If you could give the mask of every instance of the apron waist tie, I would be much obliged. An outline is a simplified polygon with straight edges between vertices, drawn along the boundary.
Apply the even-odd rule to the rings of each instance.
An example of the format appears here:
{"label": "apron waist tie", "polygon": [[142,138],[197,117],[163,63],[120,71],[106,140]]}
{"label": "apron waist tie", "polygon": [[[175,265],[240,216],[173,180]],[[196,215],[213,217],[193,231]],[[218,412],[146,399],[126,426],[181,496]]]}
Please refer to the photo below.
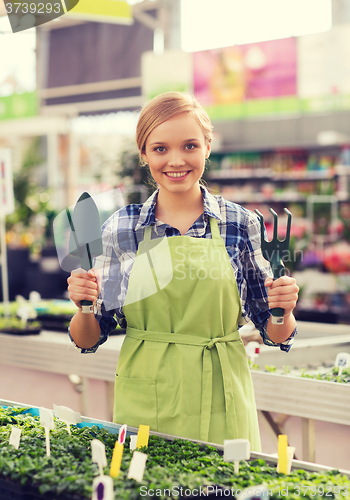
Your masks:
{"label": "apron waist tie", "polygon": [[231,369],[227,352],[222,343],[238,341],[241,339],[238,329],[228,335],[211,339],[184,334],[155,332],[127,327],[126,336],[140,340],[155,342],[168,343],[198,346],[203,348],[203,368],[201,406],[200,440],[208,442],[212,401],[212,378],[213,374],[212,361],[210,350],[215,347],[217,350],[221,367],[224,388],[227,429],[229,435],[233,436],[237,434],[235,414],[235,409],[233,397],[233,382],[231,374]]}

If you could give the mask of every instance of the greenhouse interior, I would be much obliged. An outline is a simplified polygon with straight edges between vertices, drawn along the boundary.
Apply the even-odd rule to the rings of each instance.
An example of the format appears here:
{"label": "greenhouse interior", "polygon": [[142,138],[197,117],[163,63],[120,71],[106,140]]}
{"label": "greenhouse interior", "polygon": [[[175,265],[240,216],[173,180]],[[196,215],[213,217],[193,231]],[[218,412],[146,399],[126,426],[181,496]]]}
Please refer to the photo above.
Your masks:
{"label": "greenhouse interior", "polygon": [[0,164],[1,170],[0,255],[0,500],[131,500],[142,498],[322,499],[350,497],[350,0],[88,0],[33,0],[29,2],[6,0],[0,3]]}

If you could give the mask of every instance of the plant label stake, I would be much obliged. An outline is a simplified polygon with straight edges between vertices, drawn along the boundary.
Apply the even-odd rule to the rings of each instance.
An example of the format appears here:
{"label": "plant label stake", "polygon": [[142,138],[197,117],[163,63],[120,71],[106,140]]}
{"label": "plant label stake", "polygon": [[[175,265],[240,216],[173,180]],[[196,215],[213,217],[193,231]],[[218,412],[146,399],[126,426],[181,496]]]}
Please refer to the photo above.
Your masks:
{"label": "plant label stake", "polygon": [[338,376],[341,376],[343,368],[349,368],[350,366],[350,354],[344,352],[343,354],[342,352],[337,354],[335,362],[335,367],[338,367]]}
{"label": "plant label stake", "polygon": [[103,476],[103,468],[107,466],[107,460],[105,451],[105,447],[104,443],[97,439],[93,439],[91,442],[92,454],[92,461],[98,464],[100,476]]}
{"label": "plant label stake", "polygon": [[130,438],[130,448],[131,450],[135,450],[137,447],[137,443],[138,435],[131,435]]}
{"label": "plant label stake", "polygon": [[237,476],[239,473],[239,460],[249,460],[250,456],[250,444],[249,440],[245,439],[234,439],[232,440],[224,440],[224,462],[234,462],[234,471]]}
{"label": "plant label stake", "polygon": [[114,500],[114,488],[113,481],[112,477],[108,476],[98,476],[94,478],[92,487],[93,491],[92,496],[92,500]]}
{"label": "plant label stake", "polygon": [[66,423],[68,432],[71,436],[71,432],[70,425],[77,425],[78,422],[81,422],[81,419],[80,414],[67,407],[63,406],[52,405],[54,406],[54,410],[55,416],[65,423]]}
{"label": "plant label stake", "polygon": [[127,430],[127,425],[124,424],[120,429],[118,439],[115,444],[110,469],[110,477],[116,477],[119,475],[122,459]]}
{"label": "plant label stake", "polygon": [[12,429],[11,434],[9,440],[9,445],[15,446],[13,447],[16,449],[20,448],[19,447],[21,434],[21,428],[16,427],[12,425]]}
{"label": "plant label stake", "polygon": [[277,472],[285,474],[290,474],[292,462],[295,450],[295,447],[288,446],[287,437],[286,435],[278,435],[278,457]]}
{"label": "plant label stake", "polygon": [[[102,254],[103,249],[99,213],[96,205],[92,197],[85,191],[77,201],[72,215],[67,207],[66,212],[68,218],[71,230],[69,245],[69,255],[80,257],[81,267],[87,271],[93,267],[92,259]],[[93,313],[93,306],[91,301],[82,300],[82,313]]]}
{"label": "plant label stake", "polygon": [[147,459],[148,455],[137,451],[133,451],[133,456],[130,463],[128,474],[128,478],[130,479],[134,479],[139,482],[141,482],[143,478],[144,473]]}
{"label": "plant label stake", "polygon": [[251,363],[254,363],[255,357],[256,359],[259,355],[259,352],[260,348],[259,343],[254,341],[250,341],[247,345],[246,347],[246,351],[249,359],[250,359]]}
{"label": "plant label stake", "polygon": [[[270,242],[265,239],[265,228],[263,215],[256,209],[255,212],[260,217],[261,237],[261,248],[263,257],[270,262],[273,273],[274,279],[277,279],[281,276],[285,276],[285,267],[283,261],[283,259],[287,257],[289,253],[290,234],[292,213],[286,208],[284,208],[285,213],[287,213],[288,217],[286,235],[284,240],[279,240],[277,232],[278,222],[278,215],[272,208],[268,209],[274,218],[273,238]],[[272,311],[272,324],[284,324],[284,308],[274,308]]]}
{"label": "plant label stake", "polygon": [[55,428],[54,418],[53,411],[42,407],[39,408],[40,421],[41,425],[45,428],[46,448],[46,454],[49,458],[51,454],[50,451],[50,430]]}
{"label": "plant label stake", "polygon": [[149,431],[150,427],[147,425],[140,425],[137,437],[137,442],[136,447],[139,448],[144,447],[148,447],[149,435]]}

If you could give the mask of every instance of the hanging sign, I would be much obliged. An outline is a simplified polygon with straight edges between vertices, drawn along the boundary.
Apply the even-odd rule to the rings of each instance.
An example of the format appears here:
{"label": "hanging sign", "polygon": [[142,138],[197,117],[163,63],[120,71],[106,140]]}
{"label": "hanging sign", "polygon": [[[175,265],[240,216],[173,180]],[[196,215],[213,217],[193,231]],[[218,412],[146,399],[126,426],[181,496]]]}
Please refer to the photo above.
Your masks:
{"label": "hanging sign", "polygon": [[13,184],[12,161],[12,154],[10,148],[0,149],[0,216],[12,214],[15,210],[14,197]]}
{"label": "hanging sign", "polygon": [[[68,18],[85,19],[91,21],[112,23],[119,24],[133,24],[132,7],[126,0],[79,0],[78,2],[75,0],[64,0],[68,11],[66,15]],[[70,8],[71,4],[75,6]]]}

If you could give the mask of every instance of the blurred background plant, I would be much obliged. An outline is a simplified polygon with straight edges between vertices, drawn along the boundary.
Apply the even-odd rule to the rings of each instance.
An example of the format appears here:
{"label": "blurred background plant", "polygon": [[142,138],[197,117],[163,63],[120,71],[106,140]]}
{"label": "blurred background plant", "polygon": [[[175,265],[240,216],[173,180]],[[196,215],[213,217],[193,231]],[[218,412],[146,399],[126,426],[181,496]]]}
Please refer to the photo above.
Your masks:
{"label": "blurred background plant", "polygon": [[52,222],[56,214],[50,203],[50,190],[38,183],[37,176],[38,168],[42,165],[43,159],[40,150],[41,145],[39,137],[30,142],[28,147],[23,156],[21,168],[13,173],[13,181],[15,204],[15,209],[14,213],[7,216],[6,221],[7,242],[8,248],[29,248],[32,253],[39,253],[44,246],[52,243]]}
{"label": "blurred background plant", "polygon": [[119,167],[118,174],[121,179],[121,183],[119,187],[123,190],[123,188],[126,188],[128,193],[125,202],[126,204],[135,203],[141,203],[140,197],[141,193],[135,189],[134,193],[132,189],[133,186],[143,186],[147,191],[148,197],[154,192],[157,187],[150,173],[148,165],[143,166],[141,163],[138,150],[134,141],[126,141],[121,151],[119,159]]}

